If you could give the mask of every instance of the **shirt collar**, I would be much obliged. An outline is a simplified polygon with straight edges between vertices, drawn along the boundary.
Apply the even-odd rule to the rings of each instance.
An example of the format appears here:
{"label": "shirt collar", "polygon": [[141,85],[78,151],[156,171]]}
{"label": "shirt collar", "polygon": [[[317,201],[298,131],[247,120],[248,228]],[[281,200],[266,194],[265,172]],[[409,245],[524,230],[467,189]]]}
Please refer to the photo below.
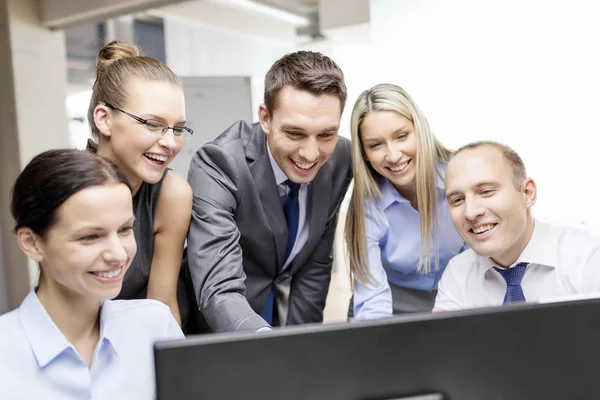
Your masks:
{"label": "shirt collar", "polygon": [[101,303],[100,318],[100,340],[104,346],[105,342],[110,345],[114,352],[118,354],[120,348],[122,351],[122,344],[119,340],[123,339],[123,332],[118,325],[114,322],[113,304],[111,300],[105,300]]}
{"label": "shirt collar", "polygon": [[[40,367],[43,368],[68,348],[75,350],[73,346],[55,324],[39,300],[34,290],[32,290],[25,299],[19,308],[18,315],[33,352]],[[117,335],[112,331],[109,321],[109,311],[106,307],[102,306],[101,310],[100,325],[100,341],[109,343],[112,348],[116,352],[114,341]]]}
{"label": "shirt collar", "polygon": [[[552,268],[558,267],[558,256],[556,250],[556,241],[553,234],[552,226],[540,222],[534,219],[534,228],[531,239],[515,263],[511,267],[522,262],[533,264],[541,265]],[[478,256],[483,273],[496,265],[490,258]]]}
{"label": "shirt collar", "polygon": [[[404,198],[388,179],[381,177],[380,185],[381,197],[382,204],[385,210],[395,202],[402,203],[408,203],[408,200]],[[438,168],[439,172],[435,171],[435,185],[438,191],[438,197],[442,196],[445,202],[445,185],[444,181],[442,177],[445,173],[446,168],[445,164],[440,164]]]}
{"label": "shirt collar", "polygon": [[270,163],[273,170],[277,186],[278,185],[280,185],[284,183],[288,178],[281,168],[280,167],[277,162],[274,158],[272,154],[269,146],[267,142],[266,144],[267,150],[269,157]]}
{"label": "shirt collar", "polygon": [[64,351],[72,346],[54,323],[39,300],[34,290],[32,290],[23,301],[18,311],[19,319],[40,367],[43,367]]}

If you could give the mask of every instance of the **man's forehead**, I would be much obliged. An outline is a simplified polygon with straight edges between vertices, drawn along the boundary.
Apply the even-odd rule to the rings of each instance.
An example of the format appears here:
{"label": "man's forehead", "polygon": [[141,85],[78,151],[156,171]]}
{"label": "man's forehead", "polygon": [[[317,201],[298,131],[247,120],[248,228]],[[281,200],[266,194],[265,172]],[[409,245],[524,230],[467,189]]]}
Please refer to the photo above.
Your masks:
{"label": "man's forehead", "polygon": [[448,164],[447,171],[450,174],[458,172],[462,174],[466,171],[471,172],[478,172],[483,168],[501,165],[505,163],[504,157],[500,151],[492,146],[484,145],[474,148],[464,149],[452,157]]}
{"label": "man's forehead", "polygon": [[477,151],[484,149],[476,148],[474,149],[466,149],[455,155],[448,163],[446,174],[446,186],[459,186],[463,188],[476,186],[484,183],[496,181],[503,179],[507,175],[510,180],[511,171],[510,168],[505,162],[500,152],[488,151]]}

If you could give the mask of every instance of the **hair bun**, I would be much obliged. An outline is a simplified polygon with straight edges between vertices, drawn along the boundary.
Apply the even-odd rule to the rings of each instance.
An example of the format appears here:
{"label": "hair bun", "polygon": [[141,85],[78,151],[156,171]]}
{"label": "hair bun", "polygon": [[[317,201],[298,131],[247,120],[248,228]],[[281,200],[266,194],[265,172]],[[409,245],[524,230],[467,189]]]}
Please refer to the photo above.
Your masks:
{"label": "hair bun", "polygon": [[143,56],[142,50],[135,44],[123,41],[112,41],[104,46],[98,53],[98,61],[96,69],[96,75],[99,75],[100,72],[114,62],[121,59],[139,57]]}

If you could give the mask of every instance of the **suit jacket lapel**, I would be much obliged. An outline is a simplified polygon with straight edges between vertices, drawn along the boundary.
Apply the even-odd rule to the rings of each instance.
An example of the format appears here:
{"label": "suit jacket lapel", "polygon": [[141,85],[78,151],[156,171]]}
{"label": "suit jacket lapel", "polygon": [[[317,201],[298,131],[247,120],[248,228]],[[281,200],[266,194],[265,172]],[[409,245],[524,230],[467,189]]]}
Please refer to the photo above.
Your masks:
{"label": "suit jacket lapel", "polygon": [[264,211],[272,231],[274,241],[277,254],[277,264],[271,273],[276,276],[284,261],[287,237],[287,227],[282,205],[274,175],[266,147],[266,140],[265,135],[259,124],[255,124],[254,128],[250,135],[246,149],[247,158],[254,160],[249,167],[252,176]]}

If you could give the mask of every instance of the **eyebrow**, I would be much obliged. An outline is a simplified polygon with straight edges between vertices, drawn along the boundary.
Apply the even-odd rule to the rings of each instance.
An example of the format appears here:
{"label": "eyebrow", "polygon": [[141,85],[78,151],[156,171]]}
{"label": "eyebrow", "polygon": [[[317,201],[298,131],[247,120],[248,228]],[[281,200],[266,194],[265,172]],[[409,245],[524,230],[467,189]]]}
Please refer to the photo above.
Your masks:
{"label": "eyebrow", "polygon": [[[142,114],[142,118],[147,119],[158,120],[162,121],[166,123],[166,119],[158,115],[152,114]],[[183,120],[176,123],[174,124],[176,125],[180,124],[184,124],[188,121],[184,120]]]}
{"label": "eyebrow", "polygon": [[[101,232],[105,231],[105,229],[100,227],[92,226],[85,226],[80,228],[75,231],[75,234],[79,234],[83,232]],[[121,227],[132,224],[134,223],[136,219],[135,216],[133,216],[130,218],[121,225]]]}
{"label": "eyebrow", "polygon": [[[285,130],[291,130],[305,132],[305,128],[296,125],[290,124],[280,124],[280,129]],[[337,126],[331,126],[321,130],[321,133],[338,131],[339,129],[339,125],[335,125]]]}
{"label": "eyebrow", "polygon": [[455,191],[452,191],[446,194],[446,198],[449,199],[451,197],[461,194],[462,192],[457,190],[453,190]]}
{"label": "eyebrow", "polygon": [[[396,135],[402,133],[407,133],[409,132],[404,132],[407,127],[408,129],[408,125],[404,125],[403,127],[397,129],[390,134],[392,135]],[[381,138],[362,138],[362,141],[365,142],[372,142],[381,140]]]}
{"label": "eyebrow", "polygon": [[[498,186],[498,182],[492,181],[482,181],[484,182],[480,182],[473,186],[473,190],[477,190],[487,186]],[[462,191],[456,190],[455,190],[446,194],[447,199],[454,196],[462,194]]]}
{"label": "eyebrow", "polygon": [[479,189],[486,186],[497,186],[498,184],[498,182],[492,181],[484,181],[479,183],[474,186],[475,189]]}

